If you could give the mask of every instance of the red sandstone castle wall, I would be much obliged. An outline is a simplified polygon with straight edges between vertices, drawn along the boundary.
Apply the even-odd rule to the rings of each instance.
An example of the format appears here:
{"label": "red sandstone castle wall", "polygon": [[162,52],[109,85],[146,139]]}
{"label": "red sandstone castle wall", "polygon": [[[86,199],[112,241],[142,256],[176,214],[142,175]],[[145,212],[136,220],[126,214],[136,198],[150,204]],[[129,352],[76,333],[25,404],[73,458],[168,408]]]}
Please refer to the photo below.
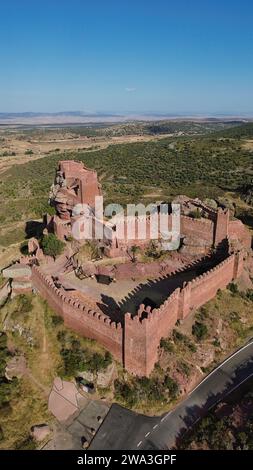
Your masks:
{"label": "red sandstone castle wall", "polygon": [[147,318],[142,318],[144,306],[141,306],[137,315],[133,317],[128,313],[125,317],[125,339],[124,348],[125,368],[129,371],[140,376],[149,376],[158,358],[158,348],[161,338],[168,336],[169,332],[171,331],[177,320],[180,289],[177,289],[165,302],[159,309],[155,309],[150,313],[149,311]]}
{"label": "red sandstone castle wall", "polygon": [[[134,220],[131,224],[133,228],[133,233],[134,235],[130,240],[128,236],[127,225],[126,221],[122,221],[122,231],[121,231],[123,238],[119,239],[115,238],[113,245],[108,251],[107,255],[112,257],[117,256],[123,256],[126,248],[135,245],[144,248],[148,245],[151,239],[156,238],[152,232],[150,225],[150,220],[147,216],[146,223],[146,230],[144,234],[144,238],[140,239],[138,238],[139,234],[138,227],[138,220]],[[181,237],[190,237],[194,239],[203,241],[207,245],[213,245],[214,241],[214,233],[215,225],[213,221],[208,219],[194,219],[190,217],[181,215],[180,220],[180,231]],[[171,231],[172,229],[172,217],[171,213],[168,217],[168,224],[162,231],[166,230]],[[158,225],[158,234],[161,228],[159,220]],[[227,236],[227,232],[224,237],[225,239]]]}
{"label": "red sandstone castle wall", "polygon": [[150,312],[150,308],[146,309],[147,318],[142,319],[143,315],[143,307],[138,311],[138,316],[131,318],[131,314],[127,314],[125,320],[125,337],[124,350],[125,366],[127,370],[141,376],[150,374],[158,358],[158,347],[162,337],[166,337],[173,328],[176,323],[177,319],[185,318],[189,313],[202,305],[215,296],[218,289],[224,288],[234,279],[241,275],[243,266],[243,252],[233,254],[214,268],[185,285],[182,289],[176,289],[161,307]]}
{"label": "red sandstone castle wall", "polygon": [[200,276],[190,282],[191,293],[190,298],[190,309],[192,310],[196,309],[211,299],[216,295],[218,289],[224,289],[232,280],[234,276],[234,270],[235,256],[233,255],[227,259],[214,268]]}
{"label": "red sandstone castle wall", "polygon": [[190,237],[200,239],[206,242],[207,244],[212,245],[214,237],[214,224],[211,220],[207,219],[194,219],[190,217],[185,216],[181,216],[181,232],[182,236]]}
{"label": "red sandstone castle wall", "polygon": [[[239,240],[246,249],[251,249],[251,233],[241,221],[237,219],[233,220],[229,220],[229,211],[220,209],[216,212],[216,222],[209,219],[195,219],[185,216],[181,216],[181,234],[185,236],[190,236],[194,238],[198,238],[206,242],[211,245],[213,244],[217,245],[227,237]],[[171,221],[169,225],[171,228]]]}
{"label": "red sandstone castle wall", "polygon": [[[251,235],[249,231],[240,220],[229,220],[229,211],[227,210],[219,209],[212,218],[213,219],[196,219],[187,216],[181,215],[180,222],[180,226],[181,236],[195,238],[205,242],[208,245],[217,245],[223,240],[228,237],[235,238],[239,240],[243,245],[247,249],[251,248]],[[138,239],[138,223],[133,221],[135,238],[130,241],[127,237],[127,232],[126,223],[123,231],[125,239],[118,241],[118,248],[135,245],[142,246],[146,246],[151,238],[152,240],[152,232],[150,232],[150,221],[147,217],[146,224],[146,239]],[[171,213],[168,217],[168,230],[172,230],[172,216]],[[119,251],[116,247],[115,253]]]}
{"label": "red sandstone castle wall", "polygon": [[34,285],[55,311],[64,318],[64,323],[78,333],[98,341],[113,354],[115,358],[121,362],[123,357],[124,366],[128,371],[140,376],[148,376],[151,372],[158,359],[158,348],[161,338],[168,336],[178,319],[185,318],[191,310],[198,308],[216,295],[218,289],[226,287],[229,282],[238,277],[242,273],[243,265],[243,252],[231,255],[217,266],[194,280],[185,284],[183,288],[175,290],[159,309],[152,310],[148,306],[144,311],[144,305],[140,306],[138,314],[132,318],[129,313],[125,315],[124,336],[121,325],[111,322],[109,318],[101,313],[90,310],[77,300],[66,295],[64,290],[56,288],[51,278],[45,276],[36,265],[32,269],[32,280]]}
{"label": "red sandstone castle wall", "polygon": [[113,322],[106,316],[101,313],[90,310],[78,300],[67,296],[64,290],[56,288],[52,280],[43,274],[38,267],[32,267],[32,280],[34,285],[41,294],[48,302],[51,308],[57,312],[61,316],[62,316],[67,327],[69,327],[78,333],[89,338],[94,339],[101,343],[107,350],[109,350],[118,361],[122,361],[122,326]]}
{"label": "red sandstone castle wall", "polygon": [[[190,217],[181,215],[180,221],[181,229],[181,236],[190,236],[196,238],[202,239],[211,245],[214,240],[214,221],[207,219],[194,219]],[[122,228],[122,232],[124,235],[124,240],[118,240],[119,246],[124,246],[125,244],[129,246],[134,245],[141,245],[146,244],[150,239],[154,238],[150,229],[150,221],[148,217],[146,220],[146,231],[144,239],[138,239],[138,221],[132,221],[133,232],[135,235],[133,239],[129,239],[127,235],[127,224],[128,223],[124,222],[124,228]],[[172,227],[172,216],[171,213],[168,217],[168,226],[164,228],[171,231]],[[227,234],[226,235],[224,238],[226,238]]]}

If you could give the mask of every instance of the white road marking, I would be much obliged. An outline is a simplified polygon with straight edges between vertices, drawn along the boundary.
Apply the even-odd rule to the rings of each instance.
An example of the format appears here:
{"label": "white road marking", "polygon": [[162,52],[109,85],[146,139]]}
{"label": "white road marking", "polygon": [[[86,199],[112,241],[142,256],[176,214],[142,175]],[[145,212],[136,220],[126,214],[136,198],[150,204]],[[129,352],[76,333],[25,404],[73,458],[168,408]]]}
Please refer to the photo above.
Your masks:
{"label": "white road marking", "polygon": [[190,393],[188,396],[189,396],[201,385],[212,375],[218,370],[227,362],[230,360],[235,356],[245,349],[253,344],[252,342],[250,342],[243,347],[238,350],[231,355],[225,360],[217,367],[204,378]]}
{"label": "white road marking", "polygon": [[138,448],[142,443],[142,441],[140,441],[137,445]]}
{"label": "white road marking", "polygon": [[[215,372],[219,369],[227,362],[243,350],[247,348],[248,347],[253,345],[252,341],[247,344],[235,352],[231,355],[217,367],[202,380],[189,394],[188,397],[204,382]],[[231,392],[251,377],[253,374],[250,374],[249,376],[233,388],[230,392]],[[164,421],[174,410],[170,410],[160,421],[160,423]],[[157,425],[153,426],[153,430],[157,428],[159,424],[155,424]],[[145,437],[149,437],[150,432],[148,432],[145,436]],[[137,446],[138,448],[142,442],[141,440]]]}

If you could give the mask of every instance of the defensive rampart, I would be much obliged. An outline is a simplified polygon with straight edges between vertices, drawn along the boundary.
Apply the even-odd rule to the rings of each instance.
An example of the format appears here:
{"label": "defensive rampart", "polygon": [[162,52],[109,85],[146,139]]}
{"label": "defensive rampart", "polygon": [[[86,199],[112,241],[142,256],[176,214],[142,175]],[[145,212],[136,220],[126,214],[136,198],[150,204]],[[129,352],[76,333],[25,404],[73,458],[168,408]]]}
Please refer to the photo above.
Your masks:
{"label": "defensive rampart", "polygon": [[91,310],[78,300],[67,295],[65,291],[56,287],[54,283],[50,277],[44,275],[38,266],[32,266],[32,275],[33,285],[48,302],[51,308],[57,312],[64,320],[65,325],[80,334],[89,338],[97,340],[100,343],[108,350],[109,350],[118,361],[122,361],[122,327],[120,323],[112,322],[109,317],[98,311]]}
{"label": "defensive rampart", "polygon": [[189,313],[202,305],[214,297],[219,289],[223,289],[233,280],[240,276],[243,266],[243,253],[239,252],[230,256],[208,272],[185,284],[182,289],[176,289],[160,308],[151,310],[150,306],[146,308],[141,304],[137,315],[133,317],[128,313],[125,317],[124,340],[124,354],[125,368],[129,371],[141,376],[148,376],[151,372],[158,359],[158,348],[161,338],[167,336],[174,326],[178,319],[184,319]]}
{"label": "defensive rampart", "polygon": [[63,289],[56,287],[53,281],[49,276],[45,276],[37,265],[32,267],[32,280],[34,286],[48,302],[52,309],[62,316],[66,325],[78,333],[89,338],[95,339],[111,352],[116,359],[124,364],[125,368],[130,372],[142,376],[148,376],[151,372],[158,359],[158,348],[161,338],[168,336],[178,319],[184,319],[189,313],[202,305],[215,296],[218,290],[226,287],[228,283],[240,276],[243,268],[243,251],[231,255],[212,269],[184,285],[182,289],[177,288],[157,310],[140,304],[137,314],[133,316],[129,313],[125,314],[123,325],[111,321],[109,317],[98,311],[92,310],[81,302],[67,294]]}
{"label": "defensive rampart", "polygon": [[[180,234],[182,239],[186,238],[194,240],[202,246],[205,246],[207,250],[212,246],[218,246],[224,239],[228,238],[236,240],[247,249],[251,249],[251,234],[242,222],[237,219],[230,219],[230,215],[229,210],[220,208],[216,211],[212,211],[207,218],[195,218],[184,215],[180,215]],[[130,238],[127,235],[127,224],[125,221],[122,232],[125,236],[121,239],[117,239],[116,234],[113,240],[110,249],[106,250],[107,255],[112,257],[117,256],[123,256],[126,249],[134,245],[142,247],[147,246],[153,237],[148,216],[146,222],[146,230],[144,231],[143,238],[139,238],[139,220],[132,221],[134,237]],[[162,229],[172,231],[172,215],[168,215],[168,226]],[[160,230],[160,223],[158,220],[158,226]]]}

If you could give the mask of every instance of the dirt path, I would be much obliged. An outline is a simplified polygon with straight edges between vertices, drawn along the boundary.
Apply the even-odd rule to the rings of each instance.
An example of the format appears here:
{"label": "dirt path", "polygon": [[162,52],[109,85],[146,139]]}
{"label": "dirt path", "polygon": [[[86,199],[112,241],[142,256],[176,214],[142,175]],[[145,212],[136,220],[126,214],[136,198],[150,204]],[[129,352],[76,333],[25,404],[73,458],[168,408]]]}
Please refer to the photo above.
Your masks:
{"label": "dirt path", "polygon": [[50,388],[44,385],[35,377],[34,376],[30,370],[31,369],[27,369],[26,372],[26,376],[40,389],[41,389],[46,397],[47,399],[50,393]]}
{"label": "dirt path", "polygon": [[48,345],[46,333],[45,320],[45,318],[43,318],[43,331],[42,348],[42,353],[44,357],[45,355],[48,359]]}

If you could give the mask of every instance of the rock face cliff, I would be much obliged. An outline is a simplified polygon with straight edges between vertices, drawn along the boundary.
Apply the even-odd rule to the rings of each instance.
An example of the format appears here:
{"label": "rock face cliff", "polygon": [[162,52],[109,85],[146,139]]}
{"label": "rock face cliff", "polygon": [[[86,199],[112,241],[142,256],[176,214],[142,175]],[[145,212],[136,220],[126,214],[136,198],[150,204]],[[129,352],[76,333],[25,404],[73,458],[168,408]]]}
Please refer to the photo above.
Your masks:
{"label": "rock face cliff", "polygon": [[87,210],[91,216],[95,205],[95,197],[101,195],[101,189],[97,177],[97,173],[93,170],[86,168],[81,162],[73,161],[60,161],[56,173],[54,182],[50,189],[49,200],[50,205],[54,207],[56,211],[56,215],[52,217],[47,217],[47,229],[54,232],[61,240],[71,235],[71,224],[82,212],[82,208],[84,204],[87,205]]}

